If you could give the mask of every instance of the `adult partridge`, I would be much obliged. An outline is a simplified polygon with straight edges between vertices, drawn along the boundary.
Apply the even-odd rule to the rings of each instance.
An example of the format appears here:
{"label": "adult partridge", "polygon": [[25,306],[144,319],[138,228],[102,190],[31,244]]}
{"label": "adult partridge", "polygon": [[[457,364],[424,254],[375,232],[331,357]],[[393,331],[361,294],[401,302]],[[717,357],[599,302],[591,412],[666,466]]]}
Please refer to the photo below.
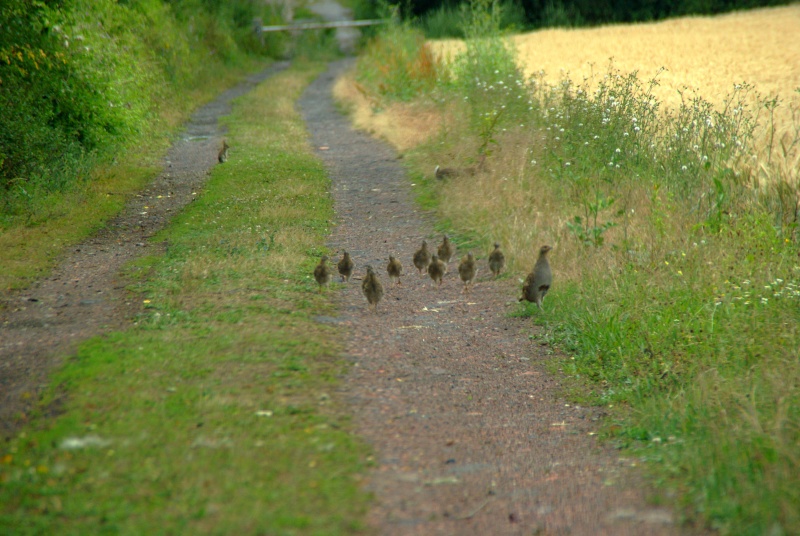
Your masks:
{"label": "adult partridge", "polygon": [[532,271],[528,275],[523,285],[523,294],[519,301],[527,300],[534,303],[541,309],[544,296],[547,294],[552,283],[552,275],[551,270],[547,256],[552,249],[549,245],[545,245],[540,248],[539,255]]}

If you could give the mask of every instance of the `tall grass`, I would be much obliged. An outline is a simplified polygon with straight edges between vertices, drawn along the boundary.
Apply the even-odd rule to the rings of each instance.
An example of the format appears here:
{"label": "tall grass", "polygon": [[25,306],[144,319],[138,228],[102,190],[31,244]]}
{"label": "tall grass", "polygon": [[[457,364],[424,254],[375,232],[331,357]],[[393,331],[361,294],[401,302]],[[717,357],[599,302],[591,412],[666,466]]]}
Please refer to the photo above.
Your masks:
{"label": "tall grass", "polygon": [[[544,313],[520,309],[546,328],[543,336],[564,352],[551,365],[569,378],[571,397],[615,408],[607,437],[646,459],[663,485],[675,488],[686,511],[728,534],[800,533],[800,367],[798,363],[800,307],[800,265],[797,256],[799,130],[780,130],[768,120],[777,103],[754,97],[754,88],[746,84],[734,85],[721,107],[685,90],[679,106],[667,109],[652,95],[659,78],[643,83],[635,73],[618,73],[612,66],[598,80],[546,84],[543,72],[527,80],[520,76],[511,49],[495,34],[484,32],[468,40],[465,53],[453,59],[434,95],[442,117],[442,129],[406,157],[426,198],[435,198],[438,214],[457,230],[482,242],[488,252],[493,241],[501,241],[517,274],[529,270],[542,243],[556,246],[551,258],[557,281]],[[479,159],[485,163],[477,174],[441,183],[429,175],[433,164],[464,166]],[[483,20],[493,28],[491,7],[483,6]]]}
{"label": "tall grass", "polygon": [[[422,30],[427,38],[435,39],[440,38],[461,38],[466,37],[465,23],[469,21],[471,4],[467,3],[455,4],[443,4],[438,7],[423,14],[418,20],[414,21],[414,25]],[[499,16],[497,27],[504,32],[517,31],[523,30],[528,24],[526,13],[521,3],[513,0],[507,0],[497,4],[496,8]]]}
{"label": "tall grass", "polygon": [[388,26],[385,32],[374,38],[367,44],[358,64],[357,79],[368,93],[384,98],[408,100],[422,93],[428,92],[436,86],[438,77],[442,72],[440,62],[426,45],[423,34],[406,23],[396,23]]}

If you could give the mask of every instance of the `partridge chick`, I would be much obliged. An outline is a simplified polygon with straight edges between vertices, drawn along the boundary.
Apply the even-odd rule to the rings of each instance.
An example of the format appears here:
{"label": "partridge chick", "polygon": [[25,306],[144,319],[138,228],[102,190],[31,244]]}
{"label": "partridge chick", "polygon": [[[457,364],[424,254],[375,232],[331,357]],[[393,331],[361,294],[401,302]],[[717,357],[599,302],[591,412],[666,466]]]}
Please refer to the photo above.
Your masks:
{"label": "partridge chick", "polygon": [[458,269],[459,275],[465,286],[463,292],[468,293],[471,285],[477,273],[477,266],[472,252],[469,252],[466,257],[462,259]]}
{"label": "partridge chick", "polygon": [[433,254],[428,269],[428,273],[431,278],[436,283],[441,286],[443,276],[444,276],[447,270],[446,268],[446,264],[438,258],[438,255]]}
{"label": "partridge chick", "polygon": [[547,255],[552,249],[549,245],[544,245],[540,249],[538,258],[531,273],[529,273],[523,285],[523,294],[519,301],[525,300],[536,303],[539,308],[542,309],[542,302],[552,283],[552,275]]}
{"label": "partridge chick", "polygon": [[505,264],[505,259],[504,255],[500,249],[500,243],[494,243],[494,249],[490,255],[489,254],[488,263],[489,267],[495,277],[498,277]]}
{"label": "partridge chick", "polygon": [[424,276],[423,270],[427,268],[430,263],[431,259],[431,255],[427,247],[427,241],[423,240],[422,244],[420,249],[415,252],[413,258],[413,262],[414,266],[418,269],[421,276]]}
{"label": "partridge chick", "polygon": [[437,251],[439,259],[448,264],[455,253],[455,248],[450,241],[448,236],[444,234],[442,243],[439,246]]}
{"label": "partridge chick", "polygon": [[366,265],[367,272],[362,282],[362,291],[368,301],[370,308],[374,308],[375,313],[377,313],[377,306],[383,296],[383,287],[379,279],[370,265]]}
{"label": "partridge chick", "polygon": [[228,145],[226,140],[223,140],[223,144],[218,154],[218,162],[220,163],[224,163],[228,160],[228,155],[229,145]]}
{"label": "partridge chick", "polygon": [[327,255],[323,255],[319,264],[315,267],[314,272],[314,277],[319,286],[319,291],[321,292],[324,286],[328,284],[330,281],[332,273],[331,269],[327,265],[328,258]]}
{"label": "partridge chick", "polygon": [[347,282],[351,276],[353,272],[354,268],[354,263],[351,258],[349,252],[343,250],[343,256],[339,261],[337,265],[338,271],[342,277],[342,281]]}
{"label": "partridge chick", "polygon": [[390,278],[390,282],[395,281],[398,286],[403,286],[400,279],[402,275],[402,264],[394,256],[390,255],[389,258],[389,262],[387,266],[387,272]]}

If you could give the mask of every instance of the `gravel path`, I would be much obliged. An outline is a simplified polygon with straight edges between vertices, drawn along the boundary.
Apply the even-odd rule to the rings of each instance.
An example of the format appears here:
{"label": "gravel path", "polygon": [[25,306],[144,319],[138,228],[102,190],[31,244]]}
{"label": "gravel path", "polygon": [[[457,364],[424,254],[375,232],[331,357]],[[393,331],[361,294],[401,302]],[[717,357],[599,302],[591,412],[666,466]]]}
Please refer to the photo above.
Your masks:
{"label": "gravel path", "polygon": [[[369,312],[357,279],[338,295],[340,317],[319,320],[346,325],[350,334],[347,353],[354,365],[340,393],[351,403],[359,433],[375,447],[375,465],[367,486],[378,498],[368,521],[380,534],[453,535],[557,534],[588,535],[681,534],[670,511],[646,504],[647,491],[630,467],[632,461],[619,459],[616,452],[600,445],[591,435],[601,416],[598,409],[573,406],[558,397],[559,380],[543,372],[549,349],[532,342],[528,336],[536,330],[529,320],[508,318],[520,292],[515,278],[490,282],[485,261],[488,252],[475,252],[482,262],[478,283],[468,300],[462,293],[455,260],[440,289],[416,273],[410,259],[424,237],[436,246],[442,238],[434,234],[431,216],[418,210],[412,202],[413,191],[394,152],[386,145],[352,129],[336,109],[330,95],[332,80],[350,64],[337,62],[307,90],[300,102],[312,139],[332,178],[338,223],[329,244],[332,250],[347,249],[353,256],[360,279],[367,263],[376,268],[387,291],[377,315]],[[403,261],[406,275],[400,288],[390,288],[385,269],[389,253]],[[554,292],[558,292],[558,251],[551,258],[555,276]]]}
{"label": "gravel path", "polygon": [[125,291],[126,280],[120,275],[121,268],[128,262],[145,254],[156,254],[147,239],[161,229],[189,202],[206,181],[210,169],[216,164],[222,133],[217,123],[219,117],[230,113],[231,100],[249,91],[266,78],[287,67],[289,62],[280,62],[249,78],[201,108],[191,117],[180,139],[173,145],[165,159],[163,171],[153,183],[130,200],[121,214],[80,245],[71,248],[51,275],[25,291],[0,294],[0,428],[0,438],[11,436],[16,429],[27,421],[27,414],[46,385],[50,371],[83,340],[110,330],[125,326],[140,309],[140,304],[132,303],[130,294]]}
{"label": "gravel path", "polygon": [[[557,397],[558,381],[542,372],[548,349],[531,343],[528,336],[534,329],[528,320],[506,318],[519,292],[513,280],[487,281],[485,264],[473,294],[466,300],[455,276],[455,261],[440,290],[416,274],[409,259],[423,237],[437,243],[430,216],[418,211],[412,203],[412,190],[395,155],[387,146],[351,129],[330,100],[330,83],[349,64],[339,61],[309,88],[300,103],[316,146],[330,171],[339,221],[330,246],[351,250],[360,275],[368,262],[374,264],[388,290],[377,315],[369,313],[357,279],[339,295],[340,317],[323,320],[347,326],[350,336],[347,352],[355,365],[339,393],[350,401],[359,431],[374,446],[377,459],[367,486],[378,498],[368,521],[381,534],[461,535],[548,534],[679,534],[670,511],[646,506],[646,493],[626,462],[588,436],[600,416],[596,409],[569,406]],[[202,185],[215,161],[220,138],[216,117],[228,113],[230,101],[287,64],[277,64],[201,109],[192,119],[182,140],[169,152],[163,174],[102,231],[68,253],[58,270],[24,293],[5,294],[0,327],[0,436],[9,436],[23,423],[50,371],[81,340],[126,324],[139,309],[126,292],[118,272],[123,264],[147,252],[147,238],[165,225]],[[401,288],[389,288],[384,266],[390,252],[402,259],[406,274]],[[557,290],[557,254],[552,256]],[[476,252],[483,262],[486,252]]]}

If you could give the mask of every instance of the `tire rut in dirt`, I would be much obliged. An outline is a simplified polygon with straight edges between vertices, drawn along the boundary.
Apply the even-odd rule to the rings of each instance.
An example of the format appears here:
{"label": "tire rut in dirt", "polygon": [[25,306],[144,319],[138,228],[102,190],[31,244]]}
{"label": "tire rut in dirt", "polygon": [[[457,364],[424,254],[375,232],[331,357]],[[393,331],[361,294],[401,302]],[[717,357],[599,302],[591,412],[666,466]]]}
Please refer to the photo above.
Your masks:
{"label": "tire rut in dirt", "polygon": [[[434,234],[433,219],[413,205],[413,190],[395,153],[386,145],[352,129],[336,109],[331,96],[332,82],[351,65],[349,61],[333,63],[308,89],[299,102],[317,151],[329,171],[338,220],[329,244],[333,250],[348,249],[356,264],[356,277],[336,297],[341,315],[334,321],[350,330],[346,354],[353,364],[340,395],[350,402],[358,432],[375,448],[376,464],[366,488],[377,496],[368,523],[381,534],[527,534],[680,534],[670,511],[646,504],[647,489],[630,469],[631,460],[620,460],[613,450],[600,446],[591,435],[602,416],[598,409],[573,406],[558,398],[559,380],[543,372],[548,350],[528,339],[535,330],[530,320],[509,318],[520,292],[516,278],[493,281],[485,261],[489,252],[476,252],[481,270],[473,292],[465,299],[456,270],[458,260],[452,261],[441,289],[433,287],[430,279],[419,277],[410,260],[424,237],[435,246],[442,238]],[[382,279],[386,292],[377,316],[369,311],[358,281],[370,263]],[[390,287],[385,269],[389,253],[404,262],[403,287]],[[531,244],[532,263],[539,245]],[[557,254],[551,259],[557,279]]]}
{"label": "tire rut in dirt", "polygon": [[25,291],[6,293],[0,296],[4,306],[0,312],[0,437],[8,437],[27,421],[27,414],[39,398],[39,393],[46,387],[50,371],[84,339],[115,329],[124,328],[142,308],[125,289],[126,281],[119,273],[123,265],[138,257],[163,251],[163,245],[148,244],[148,238],[167,225],[171,218],[193,199],[208,177],[210,169],[216,164],[222,133],[217,118],[230,113],[232,100],[250,91],[258,84],[288,66],[288,62],[279,62],[250,77],[195,112],[165,158],[163,170],[152,184],[129,200],[122,212],[86,241],[71,248],[50,275]]}

